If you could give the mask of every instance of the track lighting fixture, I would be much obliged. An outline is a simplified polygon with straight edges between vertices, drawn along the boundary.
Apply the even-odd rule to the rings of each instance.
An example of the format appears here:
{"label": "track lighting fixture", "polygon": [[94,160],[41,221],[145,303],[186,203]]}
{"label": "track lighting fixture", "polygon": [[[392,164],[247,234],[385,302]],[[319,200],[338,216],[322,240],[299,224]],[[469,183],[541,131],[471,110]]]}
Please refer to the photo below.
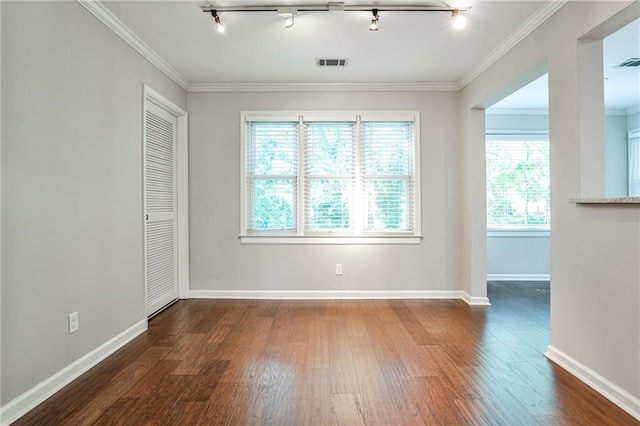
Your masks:
{"label": "track lighting fixture", "polygon": [[465,27],[467,22],[466,17],[459,14],[459,11],[460,10],[456,9],[451,12],[452,14],[453,27],[457,29],[461,29]]}
{"label": "track lighting fixture", "polygon": [[295,16],[297,12],[295,9],[289,8],[285,8],[283,9],[278,9],[278,14],[284,21],[285,28],[289,28],[293,27],[294,23],[294,16]]}
{"label": "track lighting fixture", "polygon": [[373,18],[372,19],[369,28],[370,31],[378,31],[379,29],[379,22],[378,9],[373,8],[372,11]]}
{"label": "track lighting fixture", "polygon": [[434,6],[430,4],[396,5],[390,2],[385,4],[366,5],[362,4],[347,5],[343,2],[331,2],[325,5],[301,4],[288,5],[285,8],[266,5],[217,7],[209,6],[204,6],[200,9],[206,13],[211,13],[216,23],[216,29],[220,32],[224,32],[224,27],[217,12],[277,12],[279,16],[283,19],[286,28],[291,28],[294,24],[294,16],[300,12],[304,13],[313,12],[329,12],[333,13],[354,12],[362,12],[369,11],[373,14],[369,28],[370,31],[379,31],[379,17],[378,12],[382,11],[387,12],[447,12],[451,13],[453,27],[457,29],[463,28],[466,23],[466,17],[460,14],[460,12],[466,12],[470,8],[457,8],[445,6]]}
{"label": "track lighting fixture", "polygon": [[217,11],[215,10],[211,10],[210,12],[214,19],[216,26],[216,30],[221,33],[225,32],[225,28],[221,21],[220,17],[217,15]]}

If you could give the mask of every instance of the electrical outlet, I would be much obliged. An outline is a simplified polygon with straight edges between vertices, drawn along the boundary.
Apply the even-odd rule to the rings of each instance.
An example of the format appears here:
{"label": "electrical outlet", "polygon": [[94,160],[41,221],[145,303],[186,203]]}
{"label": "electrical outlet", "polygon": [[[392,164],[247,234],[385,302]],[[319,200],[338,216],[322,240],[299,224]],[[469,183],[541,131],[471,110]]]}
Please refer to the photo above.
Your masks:
{"label": "electrical outlet", "polygon": [[74,312],[68,315],[69,334],[76,332],[79,328],[79,321],[78,312]]}
{"label": "electrical outlet", "polygon": [[335,267],[335,271],[336,275],[343,275],[343,273],[342,264],[336,264]]}

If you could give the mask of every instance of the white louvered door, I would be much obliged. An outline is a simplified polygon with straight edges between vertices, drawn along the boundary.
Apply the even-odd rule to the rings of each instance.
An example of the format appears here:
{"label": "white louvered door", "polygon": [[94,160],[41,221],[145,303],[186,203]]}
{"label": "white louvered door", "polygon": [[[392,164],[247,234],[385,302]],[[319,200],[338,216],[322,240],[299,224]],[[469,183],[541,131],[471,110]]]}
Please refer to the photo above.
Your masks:
{"label": "white louvered door", "polygon": [[145,119],[145,157],[144,161],[145,177],[145,271],[147,316],[152,315],[178,298],[177,241],[176,150],[176,136],[177,118],[148,100]]}

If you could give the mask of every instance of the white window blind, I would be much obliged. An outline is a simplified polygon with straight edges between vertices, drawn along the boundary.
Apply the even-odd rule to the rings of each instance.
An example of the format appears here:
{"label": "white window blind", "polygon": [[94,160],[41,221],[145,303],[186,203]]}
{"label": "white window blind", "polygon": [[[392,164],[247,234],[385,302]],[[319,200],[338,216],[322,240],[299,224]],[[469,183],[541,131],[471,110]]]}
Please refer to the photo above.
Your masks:
{"label": "white window blind", "polygon": [[246,139],[246,167],[247,173],[246,192],[246,228],[248,232],[270,230],[295,230],[297,226],[296,219],[297,215],[298,155],[298,122],[281,122],[255,121],[247,123]]}
{"label": "white window blind", "polygon": [[487,226],[492,227],[548,227],[550,222],[550,177],[548,136],[535,135],[530,137],[526,135],[504,135],[496,136],[488,135],[486,143],[487,201]]}
{"label": "white window blind", "polygon": [[361,127],[362,149],[362,185],[365,214],[364,229],[368,231],[412,231],[413,223],[413,197],[414,135],[412,122],[362,122]]}
{"label": "white window blind", "polygon": [[640,131],[629,132],[628,153],[628,171],[629,175],[628,180],[628,196],[633,197],[640,197]]}
{"label": "white window blind", "polygon": [[354,224],[354,193],[356,181],[355,170],[355,122],[340,122],[320,121],[318,122],[305,122],[304,140],[305,154],[305,229],[310,232],[317,231],[336,231],[353,230]]}
{"label": "white window blind", "polygon": [[419,221],[419,165],[416,159],[419,152],[419,142],[416,123],[417,113],[391,113],[377,112],[364,116],[353,113],[316,113],[293,115],[289,113],[244,113],[244,142],[242,216],[241,241],[256,241],[263,237],[290,239],[302,237],[308,242],[336,241],[356,238],[376,243],[385,239],[389,242],[402,243],[400,237],[414,237],[406,239],[407,243],[419,243],[420,226]]}

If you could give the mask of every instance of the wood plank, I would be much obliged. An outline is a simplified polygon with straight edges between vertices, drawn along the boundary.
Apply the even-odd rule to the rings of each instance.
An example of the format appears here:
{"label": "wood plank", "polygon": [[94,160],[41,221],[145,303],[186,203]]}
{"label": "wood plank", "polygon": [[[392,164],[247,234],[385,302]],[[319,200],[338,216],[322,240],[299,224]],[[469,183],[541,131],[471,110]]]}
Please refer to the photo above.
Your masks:
{"label": "wood plank", "polygon": [[545,359],[542,354],[549,340],[549,294],[539,290],[543,283],[489,283],[490,308],[470,307],[459,301],[438,300],[310,301],[220,300],[191,300],[178,302],[151,320],[146,332],[23,417],[14,425],[201,425],[224,424],[315,425],[567,425],[640,425],[637,421],[570,374]]}

